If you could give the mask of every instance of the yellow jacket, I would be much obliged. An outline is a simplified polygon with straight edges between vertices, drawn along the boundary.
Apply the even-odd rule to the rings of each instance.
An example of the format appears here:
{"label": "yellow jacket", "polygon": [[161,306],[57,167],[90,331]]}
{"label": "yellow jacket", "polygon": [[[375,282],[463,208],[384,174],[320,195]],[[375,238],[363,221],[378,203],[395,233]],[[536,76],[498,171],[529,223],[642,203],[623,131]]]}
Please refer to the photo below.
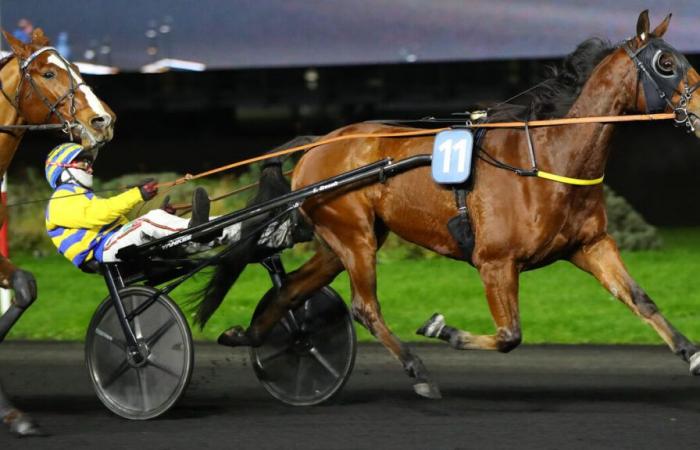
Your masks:
{"label": "yellow jacket", "polygon": [[84,262],[94,258],[100,261],[104,241],[128,221],[126,215],[132,208],[143,200],[138,188],[131,189],[121,194],[108,198],[99,198],[91,191],[73,184],[63,184],[55,190],[46,208],[46,227],[48,234],[58,251],[78,267]]}

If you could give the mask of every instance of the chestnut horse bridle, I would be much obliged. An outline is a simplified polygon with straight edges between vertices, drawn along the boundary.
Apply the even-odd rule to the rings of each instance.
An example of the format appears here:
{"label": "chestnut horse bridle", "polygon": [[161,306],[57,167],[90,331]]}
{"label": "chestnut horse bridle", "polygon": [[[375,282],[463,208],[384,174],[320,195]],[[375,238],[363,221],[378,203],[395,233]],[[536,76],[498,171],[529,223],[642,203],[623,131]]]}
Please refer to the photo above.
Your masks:
{"label": "chestnut horse bridle", "polygon": [[[0,126],[0,130],[8,131],[15,130],[39,130],[60,129],[67,134],[73,139],[72,130],[80,125],[75,119],[75,93],[85,82],[76,82],[71,73],[70,63],[61,55],[56,48],[47,46],[39,49],[32,53],[24,60],[18,59],[20,71],[20,80],[13,98],[8,95],[3,86],[0,85],[0,91],[21,117],[22,116],[20,108],[22,86],[25,78],[30,85],[34,94],[38,96],[48,109],[48,113],[44,120],[42,125],[6,125]],[[52,103],[40,88],[39,88],[28,70],[31,64],[37,57],[46,52],[53,52],[62,62],[70,80],[70,86],[67,91]],[[67,100],[71,103],[69,109],[71,117],[67,118],[59,111],[58,106]],[[47,124],[53,115],[57,117],[61,124]]]}
{"label": "chestnut horse bridle", "polygon": [[[687,109],[693,93],[700,87],[700,81],[690,87],[687,76],[690,65],[686,58],[660,38],[651,38],[642,46],[635,50],[631,48],[629,40],[623,47],[636,66],[638,71],[637,96],[639,91],[639,84],[641,84],[645,99],[647,113],[662,112],[669,106],[676,116],[674,121],[677,126],[685,125],[688,132],[695,132],[694,119]],[[658,64],[661,56],[664,51],[672,54],[676,62],[675,71],[664,74]],[[679,94],[679,99],[677,104],[672,103],[673,94]],[[678,90],[678,85],[683,84],[682,92]]]}

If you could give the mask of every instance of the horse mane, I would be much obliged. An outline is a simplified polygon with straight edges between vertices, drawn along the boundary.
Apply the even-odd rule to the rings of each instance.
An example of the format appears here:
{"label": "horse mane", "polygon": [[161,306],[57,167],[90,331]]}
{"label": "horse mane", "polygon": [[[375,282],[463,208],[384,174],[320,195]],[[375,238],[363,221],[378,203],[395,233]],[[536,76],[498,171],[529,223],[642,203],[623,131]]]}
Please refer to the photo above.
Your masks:
{"label": "horse mane", "polygon": [[608,41],[598,38],[591,38],[579,44],[573,52],[565,57],[561,65],[548,67],[549,77],[519,99],[517,103],[500,104],[488,109],[490,120],[524,120],[558,118],[566,115],[578,97],[584,85],[597,65],[616,48]]}

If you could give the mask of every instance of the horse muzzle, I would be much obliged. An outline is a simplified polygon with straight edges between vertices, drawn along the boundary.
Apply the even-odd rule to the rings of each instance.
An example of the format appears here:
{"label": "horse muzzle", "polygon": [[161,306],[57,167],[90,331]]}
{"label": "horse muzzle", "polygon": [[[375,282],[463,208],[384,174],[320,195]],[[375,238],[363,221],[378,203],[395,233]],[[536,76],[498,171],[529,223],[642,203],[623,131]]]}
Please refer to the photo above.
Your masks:
{"label": "horse muzzle", "polygon": [[700,138],[700,118],[699,118],[693,114],[691,114],[690,121],[692,130],[696,137]]}
{"label": "horse muzzle", "polygon": [[95,127],[91,125],[87,125],[78,120],[78,126],[74,129],[74,133],[80,138],[81,144],[85,149],[97,148],[102,146],[112,140],[114,127],[112,122],[104,126]]}

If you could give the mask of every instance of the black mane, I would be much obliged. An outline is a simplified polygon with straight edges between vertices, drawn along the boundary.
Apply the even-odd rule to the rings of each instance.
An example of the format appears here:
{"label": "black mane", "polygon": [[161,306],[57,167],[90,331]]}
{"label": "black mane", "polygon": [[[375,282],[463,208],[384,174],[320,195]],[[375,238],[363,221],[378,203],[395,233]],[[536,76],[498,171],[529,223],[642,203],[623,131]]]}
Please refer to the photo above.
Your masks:
{"label": "black mane", "polygon": [[609,42],[598,38],[591,38],[579,44],[575,51],[567,56],[559,67],[553,66],[549,68],[550,76],[534,89],[517,100],[517,104],[510,103],[496,106],[489,109],[489,120],[526,120],[556,118],[562,117],[568,112],[579,95],[583,86],[596,66],[615,49]]}

